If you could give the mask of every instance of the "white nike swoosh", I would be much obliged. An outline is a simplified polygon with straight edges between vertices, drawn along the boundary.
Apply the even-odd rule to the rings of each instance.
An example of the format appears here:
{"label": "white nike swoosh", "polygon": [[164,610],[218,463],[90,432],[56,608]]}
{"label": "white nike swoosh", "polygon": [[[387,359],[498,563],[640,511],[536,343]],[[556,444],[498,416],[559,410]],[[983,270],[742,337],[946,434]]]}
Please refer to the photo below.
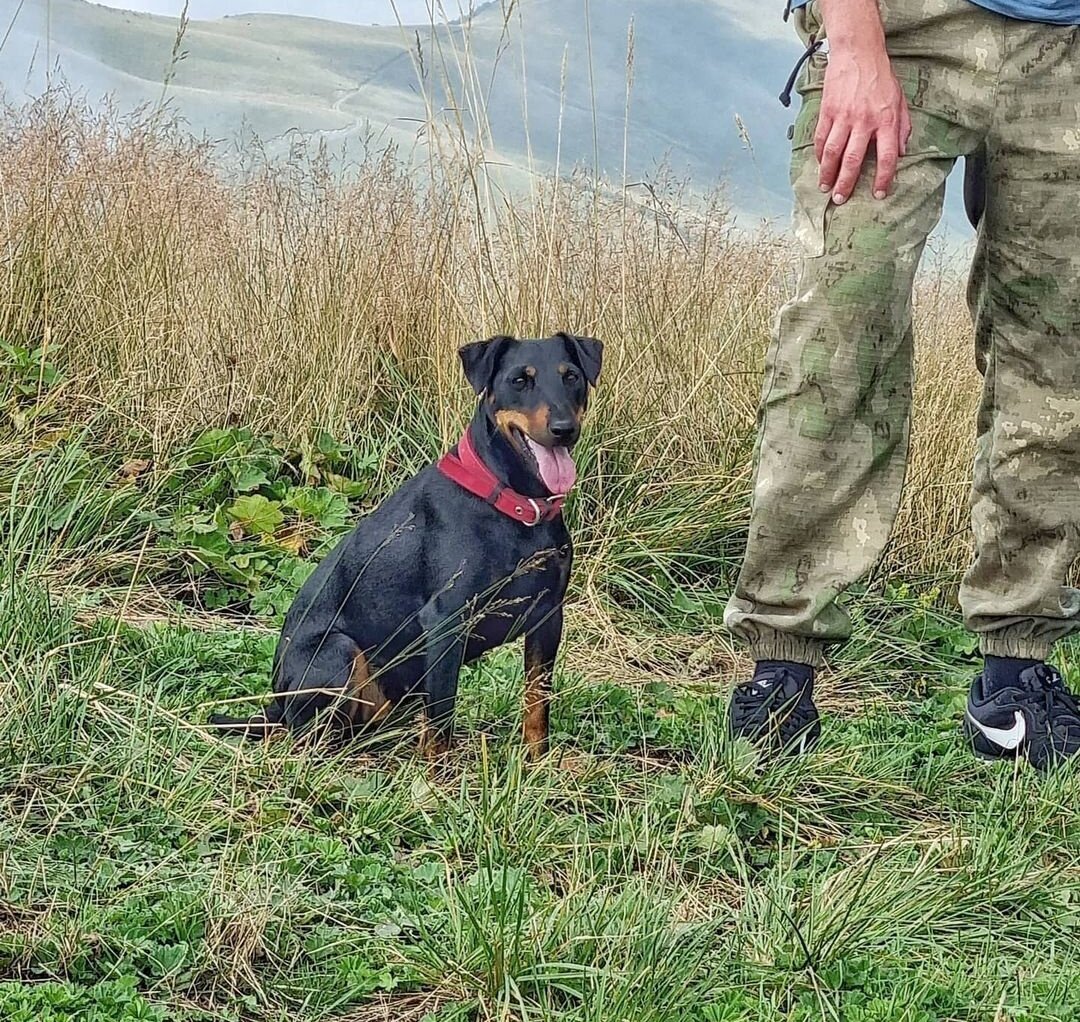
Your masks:
{"label": "white nike swoosh", "polygon": [[1026,735],[1026,722],[1023,712],[1016,710],[1014,726],[1008,729],[995,728],[980,722],[967,710],[966,713],[967,719],[989,740],[1000,747],[1007,750],[1014,750],[1021,745]]}

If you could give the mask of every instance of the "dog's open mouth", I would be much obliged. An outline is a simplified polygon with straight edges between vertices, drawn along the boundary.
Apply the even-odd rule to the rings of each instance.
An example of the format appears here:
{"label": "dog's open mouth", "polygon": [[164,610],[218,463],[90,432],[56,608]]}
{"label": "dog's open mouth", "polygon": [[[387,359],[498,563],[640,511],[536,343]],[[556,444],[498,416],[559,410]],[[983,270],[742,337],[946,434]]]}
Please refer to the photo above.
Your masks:
{"label": "dog's open mouth", "polygon": [[536,474],[551,494],[560,495],[568,493],[576,481],[576,467],[568,449],[564,447],[549,448],[536,442],[526,434],[515,430],[522,442],[523,448],[532,461]]}

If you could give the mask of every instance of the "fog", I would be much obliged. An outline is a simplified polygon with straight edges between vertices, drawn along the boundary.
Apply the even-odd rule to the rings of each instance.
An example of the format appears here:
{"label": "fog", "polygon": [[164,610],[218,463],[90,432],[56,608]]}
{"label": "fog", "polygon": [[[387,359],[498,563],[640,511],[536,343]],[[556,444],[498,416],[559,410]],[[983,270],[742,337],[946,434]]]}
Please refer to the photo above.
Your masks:
{"label": "fog", "polygon": [[[214,19],[226,16],[256,12],[263,13],[290,14],[358,24],[395,24],[400,20],[407,23],[427,22],[431,17],[431,6],[427,0],[313,0],[190,0],[188,11],[191,19]],[[105,6],[177,17],[183,7],[183,0],[95,0]],[[469,9],[467,0],[433,0],[436,19],[456,18]]]}

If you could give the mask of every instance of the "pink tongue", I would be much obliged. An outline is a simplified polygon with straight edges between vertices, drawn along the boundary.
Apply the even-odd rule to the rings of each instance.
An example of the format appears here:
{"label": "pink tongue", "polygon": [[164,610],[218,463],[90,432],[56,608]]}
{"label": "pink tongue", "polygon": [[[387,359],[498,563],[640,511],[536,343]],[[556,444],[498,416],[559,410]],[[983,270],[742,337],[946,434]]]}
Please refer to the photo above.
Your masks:
{"label": "pink tongue", "polygon": [[531,438],[525,437],[530,450],[537,463],[540,477],[551,494],[567,494],[576,481],[576,467],[566,447],[550,449],[536,443]]}

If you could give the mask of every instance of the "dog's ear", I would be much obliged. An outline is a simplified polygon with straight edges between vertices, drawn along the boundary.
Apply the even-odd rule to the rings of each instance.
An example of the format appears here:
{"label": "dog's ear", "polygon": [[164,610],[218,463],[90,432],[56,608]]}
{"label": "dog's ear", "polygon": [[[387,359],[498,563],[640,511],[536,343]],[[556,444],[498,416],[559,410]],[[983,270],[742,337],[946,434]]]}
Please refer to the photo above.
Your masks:
{"label": "dog's ear", "polygon": [[477,394],[481,396],[490,385],[501,358],[513,338],[503,335],[498,335],[483,341],[472,342],[459,348],[459,355],[466,378]]}
{"label": "dog's ear", "polygon": [[601,371],[603,356],[603,343],[595,338],[577,336],[564,332],[557,335],[564,339],[570,354],[581,369],[590,385],[595,387]]}

